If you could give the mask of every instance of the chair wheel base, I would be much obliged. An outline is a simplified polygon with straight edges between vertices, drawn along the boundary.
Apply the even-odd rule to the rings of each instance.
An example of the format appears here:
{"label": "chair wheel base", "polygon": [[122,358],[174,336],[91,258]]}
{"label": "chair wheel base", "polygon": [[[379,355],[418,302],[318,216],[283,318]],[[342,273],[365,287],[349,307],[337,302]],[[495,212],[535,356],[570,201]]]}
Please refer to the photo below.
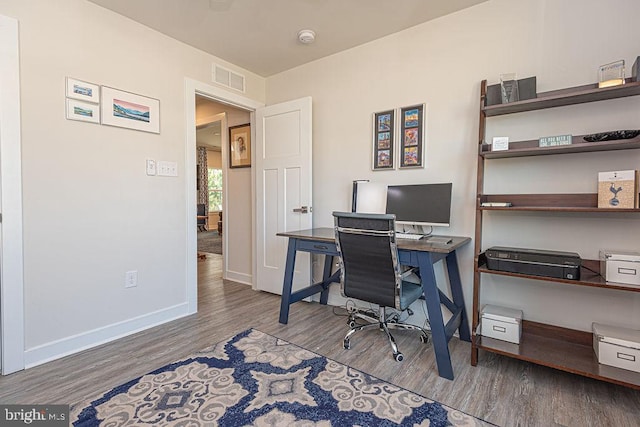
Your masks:
{"label": "chair wheel base", "polygon": [[428,344],[429,340],[429,337],[426,335],[421,335],[420,337],[420,341],[424,344]]}
{"label": "chair wheel base", "polygon": [[403,361],[404,357],[402,353],[398,352],[399,353],[394,353],[394,359],[398,362],[399,362]]}
{"label": "chair wheel base", "polygon": [[343,343],[343,348],[347,350],[351,349],[350,348],[350,341],[345,339]]}

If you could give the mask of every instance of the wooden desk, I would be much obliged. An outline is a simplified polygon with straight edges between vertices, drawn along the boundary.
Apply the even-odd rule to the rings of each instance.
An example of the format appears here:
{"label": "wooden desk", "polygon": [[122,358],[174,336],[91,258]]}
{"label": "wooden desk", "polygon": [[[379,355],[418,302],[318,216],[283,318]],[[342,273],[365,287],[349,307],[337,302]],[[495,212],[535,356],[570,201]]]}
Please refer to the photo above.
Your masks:
{"label": "wooden desk", "polygon": [[[433,346],[435,352],[439,375],[448,379],[454,379],[448,343],[455,332],[459,331],[460,339],[470,342],[471,338],[456,255],[456,250],[472,240],[468,237],[452,237],[452,242],[448,244],[430,244],[427,239],[417,240],[397,239],[399,262],[404,265],[419,267],[426,304],[431,327]],[[320,304],[327,304],[330,283],[340,282],[339,270],[331,275],[334,259],[338,254],[335,243],[335,233],[333,228],[317,228],[306,230],[278,233],[278,236],[289,237],[288,248],[283,285],[279,322],[283,324],[287,324],[290,305],[312,295],[320,293]],[[298,251],[325,255],[323,281],[292,293],[293,276],[295,265],[295,258]],[[445,260],[453,302],[438,289],[433,265],[441,260]],[[453,314],[445,326],[442,314],[441,303]]]}

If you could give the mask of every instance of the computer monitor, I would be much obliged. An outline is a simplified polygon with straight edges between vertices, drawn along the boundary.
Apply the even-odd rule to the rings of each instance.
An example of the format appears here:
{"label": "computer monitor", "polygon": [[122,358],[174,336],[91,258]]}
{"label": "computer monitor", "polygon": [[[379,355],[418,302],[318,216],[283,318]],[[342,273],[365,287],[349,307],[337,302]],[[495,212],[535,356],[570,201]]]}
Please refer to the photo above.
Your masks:
{"label": "computer monitor", "polygon": [[423,226],[449,226],[451,205],[452,183],[439,183],[437,184],[399,185],[389,185],[387,189],[387,194],[386,213],[391,213],[396,215],[396,224]]}
{"label": "computer monitor", "polygon": [[374,183],[366,181],[354,181],[353,185],[352,202],[352,212],[365,213],[379,213],[384,214],[385,212],[387,189],[387,184],[381,183]]}

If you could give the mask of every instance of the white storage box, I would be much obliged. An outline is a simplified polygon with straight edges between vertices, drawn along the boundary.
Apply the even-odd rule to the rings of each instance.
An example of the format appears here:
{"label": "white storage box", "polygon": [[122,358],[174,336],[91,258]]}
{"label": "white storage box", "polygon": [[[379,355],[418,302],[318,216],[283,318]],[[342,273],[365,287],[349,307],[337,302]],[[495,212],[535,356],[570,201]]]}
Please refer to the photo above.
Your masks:
{"label": "white storage box", "polygon": [[599,363],[633,371],[640,372],[640,330],[636,330],[593,323],[593,346]]}
{"label": "white storage box", "polygon": [[640,252],[620,251],[614,251],[604,250],[600,252],[601,270],[601,274],[607,282],[613,282],[632,285],[636,286],[640,286]]}
{"label": "white storage box", "polygon": [[493,305],[485,305],[482,310],[481,315],[481,335],[484,336],[519,344],[521,333],[522,311]]}

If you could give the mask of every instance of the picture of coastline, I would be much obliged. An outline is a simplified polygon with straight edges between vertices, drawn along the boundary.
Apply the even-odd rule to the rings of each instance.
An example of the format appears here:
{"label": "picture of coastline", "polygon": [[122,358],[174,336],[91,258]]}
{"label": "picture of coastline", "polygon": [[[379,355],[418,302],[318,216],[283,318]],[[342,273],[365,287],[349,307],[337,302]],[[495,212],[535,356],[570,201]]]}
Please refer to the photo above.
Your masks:
{"label": "picture of coastline", "polygon": [[93,91],[91,88],[82,86],[75,84],[73,86],[73,92],[77,94],[82,95],[89,97],[93,97]]}
{"label": "picture of coastline", "polygon": [[98,85],[84,81],[78,80],[70,77],[66,77],[66,97],[92,103],[100,104],[100,89]]}
{"label": "picture of coastline", "polygon": [[156,99],[112,88],[103,85],[101,88],[102,103],[101,108],[101,118],[102,124],[120,127],[159,134],[160,132],[160,101]]}
{"label": "picture of coastline", "polygon": [[149,107],[138,104],[117,99],[113,98],[113,114],[115,117],[119,117],[146,122],[148,123],[150,120],[150,116]]}
{"label": "picture of coastline", "polygon": [[93,110],[89,109],[86,109],[78,106],[74,106],[73,108],[73,112],[75,115],[79,115],[87,117],[93,117]]}
{"label": "picture of coastline", "polygon": [[100,123],[99,105],[66,98],[66,118],[69,120],[75,120],[94,123]]}

